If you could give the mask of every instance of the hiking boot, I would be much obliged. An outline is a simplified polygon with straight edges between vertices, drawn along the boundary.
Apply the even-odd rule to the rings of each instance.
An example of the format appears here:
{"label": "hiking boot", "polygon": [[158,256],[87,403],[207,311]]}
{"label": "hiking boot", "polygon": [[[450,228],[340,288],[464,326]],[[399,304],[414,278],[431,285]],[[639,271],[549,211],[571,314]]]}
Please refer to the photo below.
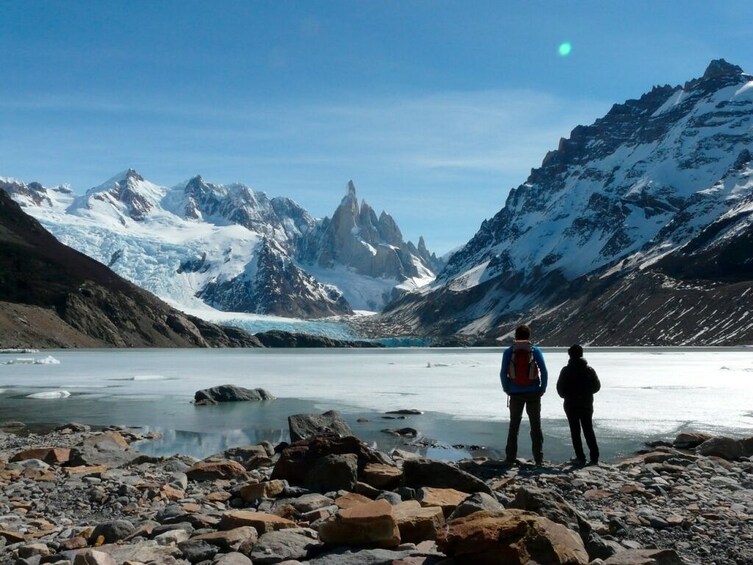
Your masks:
{"label": "hiking boot", "polygon": [[589,466],[598,466],[599,464],[599,460],[597,459],[590,459],[588,463]]}
{"label": "hiking boot", "polygon": [[578,466],[581,467],[586,466],[586,458],[584,457],[577,457],[572,459],[571,459],[569,463],[574,466]]}
{"label": "hiking boot", "polygon": [[537,467],[543,466],[543,458],[536,458],[534,462]]}

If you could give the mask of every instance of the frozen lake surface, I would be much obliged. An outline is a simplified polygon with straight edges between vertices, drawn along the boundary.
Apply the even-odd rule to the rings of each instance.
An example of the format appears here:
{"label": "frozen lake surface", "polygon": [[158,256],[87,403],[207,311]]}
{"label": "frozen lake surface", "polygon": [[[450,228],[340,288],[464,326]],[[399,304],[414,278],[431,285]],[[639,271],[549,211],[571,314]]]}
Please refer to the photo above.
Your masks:
{"label": "frozen lake surface", "polygon": [[[386,450],[404,442],[380,431],[385,428],[415,427],[423,438],[436,440],[437,447],[422,451],[433,457],[451,459],[468,454],[468,449],[452,449],[457,444],[482,446],[493,457],[504,447],[507,425],[506,398],[498,382],[502,348],[457,349],[308,350],[72,350],[0,355],[0,421],[18,420],[28,424],[78,422],[96,425],[120,424],[162,431],[164,439],[142,447],[147,452],[163,454],[181,452],[203,457],[234,445],[288,439],[287,415],[304,412],[340,411],[359,437]],[[595,427],[605,461],[634,451],[649,439],[671,439],[680,430],[702,430],[739,436],[753,435],[753,348],[713,349],[591,348],[585,355],[600,377],[603,386],[595,401]],[[542,402],[546,458],[557,462],[572,457],[567,425],[555,385],[559,371],[568,359],[565,350],[543,349],[550,374],[549,388]],[[222,384],[266,389],[279,399],[268,402],[196,407],[190,403],[196,390]],[[412,408],[426,412],[401,421],[382,418],[385,411]],[[531,458],[527,427],[522,428],[519,455]]]}

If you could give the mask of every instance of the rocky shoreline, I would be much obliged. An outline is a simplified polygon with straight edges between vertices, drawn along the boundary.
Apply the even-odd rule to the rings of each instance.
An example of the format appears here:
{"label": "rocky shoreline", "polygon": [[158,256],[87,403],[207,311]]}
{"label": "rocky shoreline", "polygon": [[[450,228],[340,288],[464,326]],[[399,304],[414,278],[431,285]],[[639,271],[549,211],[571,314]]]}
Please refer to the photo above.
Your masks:
{"label": "rocky shoreline", "polygon": [[[456,563],[731,564],[753,563],[753,438],[738,440],[685,432],[670,442],[654,443],[641,453],[616,463],[589,467],[546,463],[539,468],[521,459],[514,467],[481,457],[452,464],[428,460],[398,449],[388,454],[375,451],[353,436],[311,435],[291,444],[262,444],[234,448],[200,461],[183,455],[161,458],[139,454],[136,443],[152,438],[133,429],[117,427],[94,431],[80,424],[66,424],[44,434],[0,433],[0,563],[27,565],[56,562],[62,565],[165,564],[239,565],[253,563],[452,565]],[[298,419],[296,436],[303,433]]]}

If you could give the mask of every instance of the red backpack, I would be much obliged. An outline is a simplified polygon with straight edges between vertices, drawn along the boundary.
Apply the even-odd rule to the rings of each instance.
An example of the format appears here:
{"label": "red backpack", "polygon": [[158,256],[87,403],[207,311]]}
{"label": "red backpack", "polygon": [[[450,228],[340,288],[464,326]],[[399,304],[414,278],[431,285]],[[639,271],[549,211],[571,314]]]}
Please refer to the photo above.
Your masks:
{"label": "red backpack", "polygon": [[528,341],[519,341],[515,340],[513,345],[513,349],[511,359],[508,368],[508,376],[515,385],[523,387],[527,387],[535,382],[539,381],[539,369],[533,355],[532,344]]}

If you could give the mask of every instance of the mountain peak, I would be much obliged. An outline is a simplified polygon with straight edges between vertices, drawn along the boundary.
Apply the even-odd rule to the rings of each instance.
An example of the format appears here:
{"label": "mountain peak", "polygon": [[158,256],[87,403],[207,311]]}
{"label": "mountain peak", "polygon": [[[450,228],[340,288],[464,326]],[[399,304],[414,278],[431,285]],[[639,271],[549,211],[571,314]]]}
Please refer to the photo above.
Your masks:
{"label": "mountain peak", "polygon": [[735,76],[743,74],[743,69],[736,65],[729,63],[724,59],[713,59],[705,71],[702,78],[705,80],[729,76]]}
{"label": "mountain peak", "polygon": [[347,184],[347,196],[350,198],[356,198],[356,188],[353,181],[349,180]]}

